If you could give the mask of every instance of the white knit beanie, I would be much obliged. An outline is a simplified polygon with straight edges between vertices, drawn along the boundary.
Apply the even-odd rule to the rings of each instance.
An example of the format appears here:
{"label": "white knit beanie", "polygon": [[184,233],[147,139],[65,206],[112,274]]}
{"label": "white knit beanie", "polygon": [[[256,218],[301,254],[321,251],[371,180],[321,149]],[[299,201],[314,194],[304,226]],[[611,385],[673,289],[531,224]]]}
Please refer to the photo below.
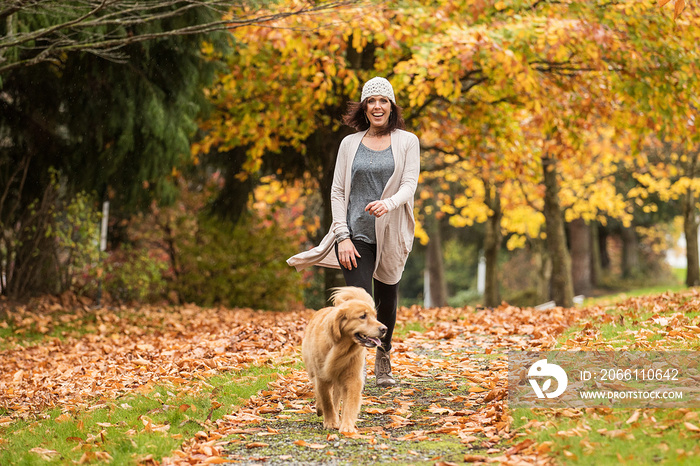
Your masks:
{"label": "white knit beanie", "polygon": [[386,97],[396,104],[393,88],[390,82],[386,79],[382,77],[374,77],[366,82],[363,87],[360,102],[363,102],[368,96],[379,95]]}

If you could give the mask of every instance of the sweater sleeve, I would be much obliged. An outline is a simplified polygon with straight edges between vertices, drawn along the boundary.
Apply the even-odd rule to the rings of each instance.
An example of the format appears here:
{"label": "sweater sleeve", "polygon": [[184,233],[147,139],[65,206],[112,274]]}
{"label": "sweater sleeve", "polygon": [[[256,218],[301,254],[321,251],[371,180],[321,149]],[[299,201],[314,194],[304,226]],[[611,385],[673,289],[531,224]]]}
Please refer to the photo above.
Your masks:
{"label": "sweater sleeve", "polygon": [[410,135],[405,147],[406,155],[405,163],[398,191],[392,196],[386,199],[385,202],[389,211],[392,211],[413,199],[417,186],[420,170],[420,146],[418,137],[413,134],[409,133]]}
{"label": "sweater sleeve", "polygon": [[347,146],[347,139],[342,141],[338,152],[331,189],[331,209],[333,221],[331,229],[337,238],[349,235],[349,229],[347,225],[346,189],[345,188],[348,151]]}

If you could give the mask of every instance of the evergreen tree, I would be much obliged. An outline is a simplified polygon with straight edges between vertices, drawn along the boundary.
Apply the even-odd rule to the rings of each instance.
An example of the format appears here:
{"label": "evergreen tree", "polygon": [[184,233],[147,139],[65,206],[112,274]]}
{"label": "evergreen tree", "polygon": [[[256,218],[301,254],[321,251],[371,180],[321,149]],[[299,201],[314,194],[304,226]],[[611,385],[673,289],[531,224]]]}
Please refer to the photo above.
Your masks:
{"label": "evergreen tree", "polygon": [[[0,90],[0,229],[3,233],[0,245],[0,260],[6,280],[0,284],[2,294],[19,294],[46,286],[50,279],[29,279],[27,270],[39,270],[31,263],[46,261],[47,255],[38,253],[51,245],[39,239],[50,223],[50,197],[80,191],[94,192],[102,199],[110,199],[117,210],[125,214],[155,198],[167,201],[174,197],[171,175],[189,155],[190,140],[196,129],[195,120],[205,103],[201,90],[212,74],[212,64],[201,57],[202,40],[223,47],[222,32],[204,35],[173,35],[129,45],[121,48],[128,60],[124,64],[106,60],[94,54],[81,52],[64,55],[62,61],[15,68],[5,72]],[[213,12],[205,8],[189,10],[181,15],[129,26],[121,26],[125,36],[170,30],[212,21]],[[56,17],[20,16],[19,22],[27,29],[37,29],[60,19]],[[51,187],[49,167],[55,168],[61,175],[60,193]],[[47,199],[43,204],[36,204],[37,199]]]}

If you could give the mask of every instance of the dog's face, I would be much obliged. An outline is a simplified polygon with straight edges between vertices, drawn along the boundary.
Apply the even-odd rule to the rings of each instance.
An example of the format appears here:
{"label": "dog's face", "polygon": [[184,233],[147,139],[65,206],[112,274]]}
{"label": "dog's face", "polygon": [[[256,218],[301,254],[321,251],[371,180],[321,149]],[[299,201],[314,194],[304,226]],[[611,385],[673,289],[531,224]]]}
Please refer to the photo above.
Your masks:
{"label": "dog's face", "polygon": [[382,345],[380,339],[387,333],[387,327],[377,320],[377,315],[375,309],[370,306],[365,302],[358,300],[351,300],[343,303],[338,307],[338,311],[334,328],[334,336],[337,342],[344,338],[351,338],[360,345],[368,348],[379,347]]}

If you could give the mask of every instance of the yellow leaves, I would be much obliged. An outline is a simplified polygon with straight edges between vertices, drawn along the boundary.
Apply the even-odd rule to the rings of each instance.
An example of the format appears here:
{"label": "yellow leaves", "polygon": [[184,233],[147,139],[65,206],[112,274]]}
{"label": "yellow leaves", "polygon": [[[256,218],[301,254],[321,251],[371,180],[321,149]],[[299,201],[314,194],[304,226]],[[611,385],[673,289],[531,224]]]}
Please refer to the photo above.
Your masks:
{"label": "yellow leaves", "polygon": [[545,223],[545,218],[543,213],[538,211],[533,211],[532,208],[526,205],[519,205],[505,211],[501,221],[501,226],[505,231],[515,233],[518,238],[514,239],[512,243],[509,242],[509,249],[513,249],[524,246],[525,236],[532,238],[538,238]]}
{"label": "yellow leaves", "polygon": [[366,44],[366,40],[364,37],[363,32],[360,28],[355,28],[352,32],[352,42],[351,46],[358,52],[361,52]]}
{"label": "yellow leaves", "polygon": [[[655,176],[651,173],[633,173],[634,178],[641,185],[630,189],[627,193],[627,197],[631,199],[636,199],[638,205],[645,205],[639,199],[645,199],[652,193],[657,195],[662,202],[667,202],[671,200],[678,199],[691,191],[700,192],[700,179],[694,177],[682,176],[673,181],[668,177],[662,176]],[[656,211],[656,206],[648,206],[646,211]]]}
{"label": "yellow leaves", "polygon": [[492,212],[488,207],[478,200],[467,200],[465,206],[457,214],[457,210],[451,206],[444,206],[440,209],[446,213],[450,214],[449,223],[452,227],[460,228],[473,225],[475,223],[484,223]]}
{"label": "yellow leaves", "polygon": [[214,47],[212,43],[206,41],[202,43],[201,50],[204,56],[212,56],[214,53]]}
{"label": "yellow leaves", "polygon": [[[220,110],[203,126],[207,137],[190,148],[194,163],[213,148],[250,147],[244,170],[253,174],[262,167],[262,157],[287,145],[303,153],[305,139],[319,127],[340,128],[338,117],[326,114],[325,109],[357,98],[364,79],[373,74],[389,74],[401,105],[415,109],[436,98],[440,105],[430,105],[414,120],[422,142],[461,154],[443,157],[448,166],[463,156],[473,173],[445,170],[443,180],[451,186],[468,184],[485,174],[494,179],[517,180],[524,185],[522,194],[512,190],[503,194],[506,214],[501,225],[505,232],[516,232],[508,247],[521,247],[528,237],[539,237],[542,218],[524,216],[518,204],[541,208],[542,196],[537,187],[542,134],[550,127],[584,128],[592,123],[575,113],[595,114],[596,106],[609,104],[610,81],[589,70],[608,71],[600,56],[622,45],[616,32],[586,14],[584,3],[580,14],[569,16],[565,6],[547,5],[542,14],[529,12],[512,17],[492,11],[506,11],[512,3],[501,0],[480,6],[455,2],[391,4],[354,4],[334,11],[277,20],[262,27],[242,28],[233,32],[240,46],[230,59],[230,69],[208,93]],[[581,143],[565,136],[548,147],[562,150],[564,157],[579,158],[566,144],[583,144],[586,157],[597,160],[590,166],[569,165],[585,174],[579,182],[575,173],[565,173],[561,195],[568,219],[603,220],[606,215],[629,221],[630,205],[625,195],[614,191],[608,170],[623,154],[618,146],[622,138],[610,129],[608,134],[585,134]],[[479,194],[470,194],[434,208],[450,217],[450,224],[459,228],[485,221],[490,213]],[[628,197],[643,199],[651,189],[670,199],[691,185],[686,181],[667,185],[650,175],[648,186],[631,190]],[[366,51],[369,44],[376,47],[374,69],[358,71],[347,59],[353,52]],[[557,85],[551,76],[578,85],[562,98],[551,98]],[[626,7],[631,14],[641,14],[636,6],[608,7],[611,25]],[[590,84],[567,76],[568,71],[585,68]],[[680,62],[679,71],[692,78],[696,70],[686,62]],[[560,73],[541,72],[552,61],[563,67]],[[658,207],[640,202],[642,211],[653,212]],[[418,224],[417,233],[421,243],[429,241]],[[262,195],[267,203],[276,196],[269,193]],[[430,194],[423,190],[419,198],[426,201]],[[211,44],[203,44],[204,53],[210,53]],[[676,7],[685,5],[683,0],[673,0]],[[486,15],[499,19],[490,23]],[[600,172],[593,165],[605,166]],[[602,128],[612,127],[601,121]]]}
{"label": "yellow leaves", "polygon": [[416,221],[415,232],[415,237],[419,240],[420,244],[424,246],[428,244],[429,242],[429,237],[423,226],[422,222],[418,221]]}
{"label": "yellow leaves", "polygon": [[474,223],[472,219],[467,218],[460,215],[454,215],[449,218],[449,224],[454,227],[457,228],[462,228],[467,226],[471,226]]}

